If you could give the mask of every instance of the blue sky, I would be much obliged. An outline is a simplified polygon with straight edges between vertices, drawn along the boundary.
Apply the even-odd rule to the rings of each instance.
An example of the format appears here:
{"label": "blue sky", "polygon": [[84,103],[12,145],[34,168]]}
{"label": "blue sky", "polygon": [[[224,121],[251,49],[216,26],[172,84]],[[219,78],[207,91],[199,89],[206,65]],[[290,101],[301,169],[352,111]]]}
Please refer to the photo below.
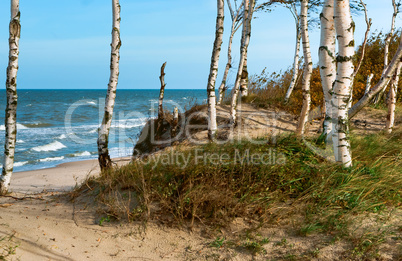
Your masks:
{"label": "blue sky", "polygon": [[[18,76],[18,89],[106,89],[109,76],[111,29],[111,0],[20,0],[22,32],[20,46],[20,68]],[[206,88],[215,29],[216,9],[216,0],[121,0],[122,12],[121,36],[122,40],[119,89],[158,89],[160,85],[158,78],[161,64],[167,60],[166,76],[167,89],[202,89]],[[291,65],[294,51],[295,25],[290,12],[284,8],[278,8],[271,13],[257,13],[258,18],[253,21],[252,36],[250,44],[248,61],[250,74],[259,73],[266,67],[270,72],[285,69]],[[0,88],[5,89],[5,81],[8,58],[8,42],[9,0],[2,0],[0,6]],[[369,11],[369,16],[373,18],[373,30],[389,30],[392,12],[391,0],[366,0]],[[226,59],[226,52],[230,21],[228,10],[226,10],[224,44],[222,48],[219,73],[217,82],[220,83]],[[362,42],[365,29],[364,16],[354,17],[357,26],[355,38],[358,45]],[[311,34],[311,44],[314,64],[317,62],[317,51],[319,40],[319,30],[315,29]],[[239,56],[238,43],[240,39],[238,33],[233,50],[233,58],[237,63]],[[235,72],[230,73],[229,80],[233,80]],[[401,26],[401,20],[398,16],[397,27]]]}

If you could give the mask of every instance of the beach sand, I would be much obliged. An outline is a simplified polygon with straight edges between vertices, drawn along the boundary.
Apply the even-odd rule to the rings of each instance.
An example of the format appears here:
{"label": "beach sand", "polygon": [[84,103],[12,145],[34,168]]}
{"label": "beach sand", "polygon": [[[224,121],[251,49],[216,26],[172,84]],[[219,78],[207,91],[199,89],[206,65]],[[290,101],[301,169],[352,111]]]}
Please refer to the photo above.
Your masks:
{"label": "beach sand", "polygon": [[[78,184],[83,181],[90,175],[99,175],[99,169],[97,160],[89,160],[61,164],[55,168],[13,173],[9,197],[0,197],[0,237],[7,237],[0,244],[7,247],[15,248],[16,254],[9,257],[10,260],[115,260],[183,260],[183,250],[190,246],[196,248],[204,248],[205,239],[192,235],[187,232],[171,228],[162,229],[156,225],[148,224],[145,235],[142,224],[119,224],[104,222],[100,226],[99,217],[91,202],[84,198],[79,198],[74,201],[66,194]],[[113,159],[117,165],[127,164],[131,159],[128,158]]]}
{"label": "beach sand", "polygon": [[[157,222],[148,222],[144,230],[144,224],[111,222],[101,219],[105,214],[99,212],[92,199],[81,196],[72,200],[68,193],[90,175],[99,175],[98,160],[89,160],[61,164],[54,168],[14,173],[11,182],[11,194],[7,197],[0,197],[0,239],[7,235],[0,243],[0,252],[6,247],[15,248],[15,255],[10,256],[8,260],[156,260],[267,260],[265,255],[254,255],[240,247],[227,247],[221,248],[211,247],[211,243],[218,237],[201,228],[191,230],[181,227],[180,229],[163,225]],[[317,260],[337,260],[348,247],[341,241],[335,244],[323,245],[324,238],[320,234],[309,236],[309,240],[292,232],[291,221],[288,226],[278,226],[268,227],[260,230],[261,237],[270,237],[270,243],[263,247],[270,255],[274,254],[280,257],[287,255],[286,250],[276,244],[285,238],[289,244],[293,245],[292,252],[300,254],[320,248]],[[220,237],[233,238],[234,245],[240,244],[235,238],[242,238],[244,231],[248,231],[250,220],[235,219],[232,227],[221,231]],[[255,135],[274,132],[264,120],[264,118],[257,115],[249,118],[248,125]],[[295,121],[290,115],[285,115],[277,121],[277,132],[292,132],[295,128]],[[386,260],[392,260],[392,255],[386,255],[395,251],[393,244],[386,244],[382,248],[382,257]],[[120,165],[129,163],[129,158],[114,159]],[[207,131],[197,133],[201,140],[206,139]],[[361,131],[372,131],[366,125]],[[315,128],[311,128],[312,133],[319,124],[315,122]],[[355,129],[360,132],[359,126]]]}
{"label": "beach sand", "polygon": [[[92,160],[88,160],[64,163],[52,168],[42,169],[30,171],[19,172],[13,173],[10,189],[11,192],[30,194],[34,193],[49,192],[56,192],[69,191],[74,188],[77,184],[81,184],[88,176],[98,175],[100,171],[97,158]],[[128,163],[130,160],[129,156],[124,158],[117,158],[112,161],[119,165]]]}

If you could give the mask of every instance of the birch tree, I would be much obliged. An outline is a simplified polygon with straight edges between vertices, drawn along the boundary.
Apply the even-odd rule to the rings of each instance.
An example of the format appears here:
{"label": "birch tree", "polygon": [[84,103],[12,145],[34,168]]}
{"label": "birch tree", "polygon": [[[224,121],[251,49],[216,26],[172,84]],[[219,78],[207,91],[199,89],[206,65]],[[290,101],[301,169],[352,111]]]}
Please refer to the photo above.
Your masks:
{"label": "birch tree", "polygon": [[[384,55],[384,66],[383,73],[384,73],[388,66],[389,56],[389,48],[391,40],[395,30],[395,21],[397,16],[399,12],[399,4],[397,5],[395,1],[396,0],[392,0],[393,9],[393,13],[391,23],[391,29],[387,36],[385,40]],[[380,101],[382,96],[386,89],[388,85],[385,85],[383,89],[377,95],[374,101],[375,105],[376,104]]]}
{"label": "birch tree", "polygon": [[393,129],[395,120],[395,113],[397,92],[399,80],[399,76],[401,72],[402,64],[402,62],[399,62],[392,79],[390,85],[389,95],[388,102],[388,111],[386,125],[386,132],[391,133]]}
{"label": "birch tree", "polygon": [[291,12],[295,20],[296,28],[296,41],[294,58],[293,67],[293,75],[289,86],[285,96],[285,102],[288,102],[291,94],[292,93],[297,81],[299,70],[299,62],[300,44],[301,38],[300,17],[298,14],[295,2],[292,2],[288,8]]}
{"label": "birch tree", "polygon": [[332,98],[333,116],[334,127],[333,138],[333,143],[335,158],[336,161],[342,163],[343,167],[348,167],[352,165],[352,160],[349,137],[349,130],[348,107],[352,98],[352,90],[354,69],[353,62],[353,58],[355,53],[354,46],[354,28],[355,26],[351,16],[349,0],[336,0],[334,6],[334,19],[336,31],[336,37],[338,40],[338,56],[336,57],[337,65],[337,73],[334,85]]}
{"label": "birch tree", "polygon": [[[362,45],[362,51],[361,56],[354,72],[353,77],[354,78],[357,74],[359,71],[364,59],[368,38],[372,23],[372,19],[370,18],[368,18],[368,13],[367,8],[363,0],[360,0],[360,4],[363,8],[365,14],[366,30],[364,38]],[[371,83],[371,78],[370,81]]]}
{"label": "birch tree", "polygon": [[216,104],[215,85],[217,76],[219,60],[222,42],[224,27],[224,0],[217,0],[217,16],[216,25],[215,38],[211,60],[210,72],[209,74],[207,90],[208,98],[208,114],[209,118],[208,127],[208,136],[209,140],[213,140],[217,130],[216,113]]}
{"label": "birch tree", "polygon": [[324,95],[325,113],[325,119],[323,125],[323,135],[329,138],[332,131],[332,110],[331,101],[332,97],[333,85],[336,75],[335,50],[336,40],[336,36],[334,20],[334,0],[325,0],[323,7],[322,13],[320,14],[321,26],[321,35],[319,51],[319,64],[321,79],[322,86]]}
{"label": "birch tree", "polygon": [[98,159],[101,170],[103,170],[111,167],[112,162],[110,158],[108,147],[108,143],[109,133],[111,125],[116,95],[116,91],[118,82],[119,72],[120,48],[121,47],[120,30],[120,20],[121,22],[120,13],[121,8],[118,0],[112,0],[113,20],[111,51],[110,75],[107,93],[105,102],[104,113],[103,119],[100,127],[98,130]]}
{"label": "birch tree", "polygon": [[304,134],[305,130],[305,126],[307,122],[308,118],[308,114],[310,110],[311,103],[310,88],[310,84],[312,72],[312,59],[311,57],[310,46],[308,28],[308,6],[309,0],[301,0],[301,9],[300,13],[301,25],[302,42],[304,58],[304,64],[305,62],[304,68],[302,84],[303,96],[303,105],[297,129],[296,134],[300,136]]}
{"label": "birch tree", "polygon": [[11,18],[9,26],[9,60],[7,69],[6,88],[7,101],[5,119],[5,136],[4,159],[2,174],[0,178],[0,193],[3,194],[7,192],[9,187],[13,170],[17,129],[16,122],[16,113],[18,97],[17,94],[17,76],[18,68],[19,48],[19,44],[21,28],[20,21],[19,0],[11,0]]}
{"label": "birch tree", "polygon": [[241,42],[240,55],[240,59],[236,79],[235,84],[233,88],[233,93],[231,101],[231,108],[230,121],[231,125],[236,125],[237,109],[237,102],[240,86],[241,78],[247,50],[250,40],[251,35],[251,31],[249,29],[255,4],[255,0],[244,0],[243,3],[244,6],[243,23]]}
{"label": "birch tree", "polygon": [[[224,73],[221,84],[219,88],[219,95],[217,104],[221,106],[227,87],[226,83],[229,71],[232,66],[232,49],[233,39],[235,34],[239,28],[241,24],[240,14],[243,4],[242,4],[234,11],[233,6],[232,8],[231,0],[227,0],[228,8],[229,6],[231,21],[232,19],[231,31],[228,43],[228,52],[227,54],[228,58]],[[237,7],[236,2],[235,3],[235,7]]]}
{"label": "birch tree", "polygon": [[[248,54],[248,48],[246,48],[244,60],[243,68],[241,76],[240,85],[240,91],[241,97],[249,95],[248,94],[248,70],[247,66],[248,58],[247,60]],[[249,30],[251,30],[251,22],[248,29]]]}
{"label": "birch tree", "polygon": [[385,71],[382,75],[381,78],[377,84],[366,93],[364,94],[362,98],[349,109],[349,119],[353,118],[357,113],[372,100],[374,96],[380,92],[385,86],[387,86],[398,66],[398,65],[402,58],[402,37],[398,48],[393,58]]}

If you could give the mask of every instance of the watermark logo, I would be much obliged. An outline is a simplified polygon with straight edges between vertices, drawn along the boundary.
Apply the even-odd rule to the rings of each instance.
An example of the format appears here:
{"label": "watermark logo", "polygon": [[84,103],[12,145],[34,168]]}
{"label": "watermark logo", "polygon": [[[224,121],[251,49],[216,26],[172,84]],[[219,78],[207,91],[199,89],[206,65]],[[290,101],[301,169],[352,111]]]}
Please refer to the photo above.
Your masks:
{"label": "watermark logo", "polygon": [[[224,152],[220,153],[203,153],[196,149],[193,155],[170,151],[148,155],[143,155],[138,151],[133,150],[135,143],[148,142],[153,146],[160,147],[167,147],[176,142],[184,139],[195,145],[203,145],[209,142],[205,135],[209,124],[207,108],[202,108],[191,113],[187,111],[178,103],[171,100],[164,101],[164,108],[175,108],[180,116],[175,123],[177,132],[171,132],[166,135],[157,135],[155,126],[158,113],[158,101],[152,100],[150,104],[150,110],[148,115],[138,111],[115,111],[112,123],[109,127],[109,137],[108,142],[120,151],[120,156],[137,155],[140,161],[146,164],[152,162],[156,164],[173,164],[172,161],[178,166],[188,166],[188,164],[207,164],[218,165],[235,164],[264,165],[283,164],[287,160],[283,154],[279,155],[274,148],[270,148],[269,153],[263,152],[253,153],[249,150],[242,151],[238,150],[232,155]],[[219,145],[231,144],[239,142],[247,142],[253,145],[262,146],[274,146],[279,133],[278,120],[280,113],[271,112],[249,111],[245,114],[239,109],[238,116],[238,123],[236,127],[229,125],[227,121],[218,120],[218,133],[214,142]],[[103,119],[105,99],[93,100],[86,99],[75,102],[68,109],[65,116],[65,126],[66,136],[76,143],[85,145],[96,144],[98,137],[97,133]],[[73,121],[78,110],[84,110],[86,106],[98,107],[98,124],[85,128]],[[140,132],[147,125],[148,131]]]}

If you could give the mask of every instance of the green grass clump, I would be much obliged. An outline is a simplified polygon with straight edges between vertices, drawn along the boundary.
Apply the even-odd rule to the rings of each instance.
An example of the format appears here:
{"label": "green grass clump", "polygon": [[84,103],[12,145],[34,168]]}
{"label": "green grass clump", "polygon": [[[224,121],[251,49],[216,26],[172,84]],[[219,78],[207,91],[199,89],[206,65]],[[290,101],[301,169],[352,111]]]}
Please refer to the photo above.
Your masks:
{"label": "green grass clump", "polygon": [[18,246],[19,245],[14,242],[13,243],[14,234],[10,234],[12,235],[8,235],[0,237],[0,260],[9,260],[11,256],[15,255],[16,254],[16,250]]}
{"label": "green grass clump", "polygon": [[[378,134],[362,137],[353,137],[351,142],[354,156],[354,167],[346,169],[334,163],[327,162],[316,155],[294,136],[279,137],[275,145],[265,143],[255,144],[249,141],[231,143],[222,145],[210,144],[189,149],[168,150],[122,167],[105,172],[98,178],[88,183],[100,203],[105,206],[105,214],[116,219],[138,220],[153,219],[174,221],[179,224],[190,222],[191,226],[195,221],[216,226],[224,226],[237,217],[247,217],[263,222],[284,217],[296,209],[304,216],[305,222],[301,227],[300,233],[305,235],[323,231],[340,231],[345,226],[349,217],[362,212],[379,212],[388,207],[395,207],[401,204],[402,174],[402,148],[401,141],[402,129],[398,129],[392,135]],[[251,155],[265,155],[264,159],[267,164],[258,164],[262,160]],[[189,164],[185,165],[181,157],[188,159]],[[282,208],[275,207],[284,204],[292,207]],[[174,159],[180,152],[179,160]]]}

